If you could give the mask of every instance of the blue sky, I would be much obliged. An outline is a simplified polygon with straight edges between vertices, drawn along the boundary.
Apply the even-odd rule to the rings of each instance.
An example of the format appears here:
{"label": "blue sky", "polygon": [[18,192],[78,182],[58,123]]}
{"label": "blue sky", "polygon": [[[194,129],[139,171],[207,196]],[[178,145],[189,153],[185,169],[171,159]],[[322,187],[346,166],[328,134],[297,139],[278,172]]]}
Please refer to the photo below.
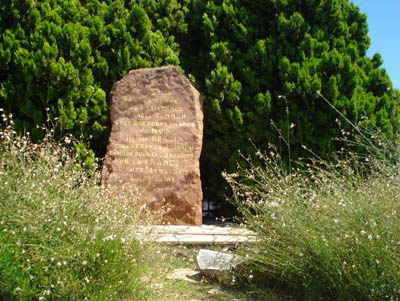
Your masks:
{"label": "blue sky", "polygon": [[368,57],[372,57],[376,52],[380,53],[384,62],[382,66],[385,68],[391,79],[394,88],[400,89],[400,0],[349,0],[360,8],[360,11],[367,14],[367,21],[369,29],[369,36],[371,39],[371,44],[367,54]]}

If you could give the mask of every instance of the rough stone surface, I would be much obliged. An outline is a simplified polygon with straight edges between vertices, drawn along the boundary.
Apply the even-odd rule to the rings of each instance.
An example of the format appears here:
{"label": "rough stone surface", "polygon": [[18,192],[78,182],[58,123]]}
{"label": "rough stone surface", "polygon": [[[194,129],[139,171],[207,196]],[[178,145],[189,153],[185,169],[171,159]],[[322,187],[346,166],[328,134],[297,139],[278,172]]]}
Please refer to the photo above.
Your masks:
{"label": "rough stone surface", "polygon": [[233,268],[245,261],[243,258],[235,255],[216,251],[203,249],[200,249],[196,259],[196,270],[198,270],[205,274],[210,273],[215,273],[229,271]]}
{"label": "rough stone surface", "polygon": [[103,182],[115,187],[124,184],[139,191],[143,199],[154,213],[160,212],[169,207],[169,213],[163,217],[163,222],[174,224],[200,225],[202,221],[202,194],[200,176],[199,159],[202,146],[203,122],[202,100],[200,94],[180,72],[173,66],[166,67],[134,70],[119,81],[115,83],[111,91],[110,117],[112,126],[107,149],[107,153],[104,159]]}

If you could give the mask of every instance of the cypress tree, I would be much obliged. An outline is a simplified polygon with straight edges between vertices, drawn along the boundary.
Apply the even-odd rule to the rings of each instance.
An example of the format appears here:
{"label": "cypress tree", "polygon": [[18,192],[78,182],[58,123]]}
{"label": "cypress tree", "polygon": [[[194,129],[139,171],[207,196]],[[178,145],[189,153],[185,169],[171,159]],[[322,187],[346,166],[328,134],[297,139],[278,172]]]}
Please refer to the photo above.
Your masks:
{"label": "cypress tree", "polygon": [[[0,68],[0,106],[13,113],[16,129],[30,131],[34,139],[40,139],[43,133],[35,127],[46,122],[47,113],[52,118],[59,118],[59,136],[69,132],[77,136],[94,137],[92,147],[98,155],[103,154],[108,137],[108,95],[113,83],[125,75],[131,69],[164,65],[179,65],[178,46],[169,31],[182,32],[186,29],[183,23],[184,17],[177,1],[137,1],[63,0],[59,1],[49,0],[38,1],[28,0],[4,0],[0,6]],[[76,147],[85,151],[84,144]]]}
{"label": "cypress tree", "polygon": [[[380,127],[388,137],[393,138],[398,130],[398,116],[395,111],[396,100],[390,79],[381,65],[382,61],[378,54],[371,59],[365,56],[370,42],[365,14],[360,13],[359,8],[345,0],[227,0],[214,1],[188,0],[187,5],[190,12],[187,18],[189,34],[179,41],[182,47],[181,58],[183,69],[195,76],[198,86],[205,96],[205,140],[201,163],[206,198],[223,200],[224,196],[221,173],[224,169],[233,172],[239,159],[238,148],[246,155],[255,153],[249,138],[259,149],[266,149],[269,143],[279,146],[281,154],[287,158],[294,159],[305,155],[302,145],[306,146],[317,154],[325,158],[338,147],[332,138],[339,136],[339,128],[335,120],[341,117],[317,94],[319,90],[343,114],[353,123],[360,121],[362,116],[368,117],[368,124]],[[350,124],[343,124],[347,129]]]}
{"label": "cypress tree", "polygon": [[[306,146],[322,157],[326,157],[338,147],[331,138],[339,136],[340,129],[334,120],[341,117],[317,94],[319,90],[343,114],[353,123],[360,121],[362,116],[369,117],[363,123],[380,127],[389,138],[394,138],[398,130],[397,95],[387,74],[381,66],[383,60],[378,53],[372,59],[365,56],[369,46],[368,27],[365,14],[360,13],[359,8],[345,0],[160,0],[109,1],[105,0],[4,0],[0,6],[0,106],[13,113],[17,129],[30,131],[36,140],[43,134],[35,126],[46,121],[46,114],[60,119],[59,134],[71,133],[77,136],[93,136],[92,149],[100,156],[104,153],[108,135],[108,95],[113,83],[132,69],[165,65],[180,65],[204,96],[205,124],[201,165],[205,199],[224,200],[222,170],[233,171],[239,158],[238,148],[246,155],[255,153],[249,138],[259,149],[266,149],[270,143],[278,146],[282,155],[292,160],[305,155],[301,146]],[[78,149],[86,150],[84,145],[76,145]]]}

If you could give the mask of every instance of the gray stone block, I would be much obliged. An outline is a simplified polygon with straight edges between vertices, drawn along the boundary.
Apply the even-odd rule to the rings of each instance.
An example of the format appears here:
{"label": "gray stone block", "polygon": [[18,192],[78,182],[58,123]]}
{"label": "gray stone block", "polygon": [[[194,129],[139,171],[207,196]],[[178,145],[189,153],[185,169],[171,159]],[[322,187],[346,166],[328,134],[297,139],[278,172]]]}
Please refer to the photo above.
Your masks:
{"label": "gray stone block", "polygon": [[198,270],[205,274],[210,273],[219,273],[228,271],[244,262],[245,258],[235,255],[211,250],[201,249],[200,250],[197,256],[196,263],[196,270]]}

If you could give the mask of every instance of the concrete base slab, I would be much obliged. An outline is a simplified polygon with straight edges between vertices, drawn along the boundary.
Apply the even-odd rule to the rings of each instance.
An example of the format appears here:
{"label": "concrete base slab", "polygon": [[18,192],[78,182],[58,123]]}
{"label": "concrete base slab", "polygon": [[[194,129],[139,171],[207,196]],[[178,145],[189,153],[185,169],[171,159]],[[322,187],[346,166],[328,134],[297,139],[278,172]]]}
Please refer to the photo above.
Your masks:
{"label": "concrete base slab", "polygon": [[257,241],[257,237],[255,233],[241,227],[229,226],[204,225],[198,226],[188,226],[166,225],[156,225],[158,226],[145,227],[141,228],[141,232],[145,238],[147,238],[159,243],[172,244],[217,245],[235,245],[243,243],[253,243]]}

